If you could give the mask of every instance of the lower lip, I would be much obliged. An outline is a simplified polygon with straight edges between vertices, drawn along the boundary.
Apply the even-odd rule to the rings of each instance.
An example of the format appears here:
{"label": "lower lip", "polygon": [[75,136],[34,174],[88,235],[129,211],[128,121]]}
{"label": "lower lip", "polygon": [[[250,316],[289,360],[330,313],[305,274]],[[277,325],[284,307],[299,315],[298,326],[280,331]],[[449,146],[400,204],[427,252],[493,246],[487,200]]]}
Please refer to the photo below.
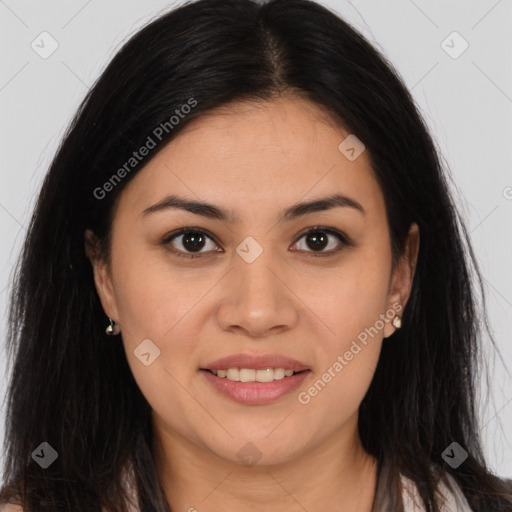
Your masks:
{"label": "lower lip", "polygon": [[204,370],[200,370],[205,377],[216,389],[229,398],[236,402],[253,405],[259,405],[269,403],[279,399],[283,396],[296,390],[310,373],[310,370],[303,371],[292,376],[266,383],[254,382],[238,382],[230,380],[226,378],[220,378],[208,371]]}

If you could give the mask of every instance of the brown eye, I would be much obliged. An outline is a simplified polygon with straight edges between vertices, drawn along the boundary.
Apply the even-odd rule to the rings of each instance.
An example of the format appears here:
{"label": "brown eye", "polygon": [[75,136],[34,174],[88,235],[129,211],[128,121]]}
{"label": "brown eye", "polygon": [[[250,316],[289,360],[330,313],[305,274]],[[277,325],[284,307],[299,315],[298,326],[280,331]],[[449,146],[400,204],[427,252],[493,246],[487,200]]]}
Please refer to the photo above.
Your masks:
{"label": "brown eye", "polygon": [[[163,245],[170,245],[173,247],[172,251],[178,256],[190,257],[192,258],[201,256],[201,254],[209,252],[213,250],[215,251],[217,246],[211,237],[205,231],[189,228],[184,228],[167,236],[162,242]],[[210,245],[208,248],[208,241],[210,241]]]}
{"label": "brown eye", "polygon": [[190,232],[180,235],[182,238],[181,243],[187,251],[196,252],[200,251],[204,247],[206,242],[206,238],[204,234],[192,232]]}
{"label": "brown eye", "polygon": [[[171,250],[176,256],[180,257],[197,258],[212,252],[222,252],[218,247],[212,236],[200,229],[194,228],[183,228],[166,236],[161,243],[166,246],[171,246]],[[293,250],[308,253],[314,256],[327,256],[335,254],[345,246],[352,245],[350,239],[342,233],[330,228],[324,228],[320,226],[310,229],[299,238],[296,247],[303,238],[305,242],[305,246]]]}
{"label": "brown eye", "polygon": [[316,227],[309,230],[304,234],[300,238],[296,245],[298,245],[300,240],[304,239],[305,243],[304,245],[296,250],[315,253],[321,253],[321,255],[326,255],[336,253],[345,245],[351,245],[347,237],[341,233],[334,230],[320,227]]}

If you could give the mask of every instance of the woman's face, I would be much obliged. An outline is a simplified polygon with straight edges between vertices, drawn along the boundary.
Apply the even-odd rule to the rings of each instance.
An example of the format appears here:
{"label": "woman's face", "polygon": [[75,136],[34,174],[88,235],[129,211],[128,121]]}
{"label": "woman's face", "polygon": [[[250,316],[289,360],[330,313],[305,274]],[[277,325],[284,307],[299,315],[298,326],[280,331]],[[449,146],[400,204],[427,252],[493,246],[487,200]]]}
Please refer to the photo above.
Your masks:
{"label": "woman's face", "polygon": [[[124,189],[114,216],[110,268],[95,261],[96,286],[106,313],[120,324],[127,358],[136,381],[153,410],[154,425],[161,434],[232,462],[282,463],[330,441],[356,435],[358,408],[372,380],[383,340],[395,331],[392,321],[407,301],[418,247],[417,226],[413,225],[403,262],[393,272],[384,198],[371,170],[367,153],[351,139],[340,145],[349,134],[323,120],[317,107],[298,98],[288,97],[256,106],[247,104],[215,111],[196,119],[143,168]],[[236,370],[223,378],[205,370],[243,368],[239,378],[277,379],[269,383],[235,382]],[[213,206],[189,210],[164,204],[169,196]],[[345,198],[317,208],[295,206],[334,197]],[[268,372],[267,367],[306,370],[296,376],[282,378],[282,371]],[[257,358],[253,360],[214,362],[238,354]],[[171,238],[172,233],[183,228],[201,230],[205,234],[183,233]]]}

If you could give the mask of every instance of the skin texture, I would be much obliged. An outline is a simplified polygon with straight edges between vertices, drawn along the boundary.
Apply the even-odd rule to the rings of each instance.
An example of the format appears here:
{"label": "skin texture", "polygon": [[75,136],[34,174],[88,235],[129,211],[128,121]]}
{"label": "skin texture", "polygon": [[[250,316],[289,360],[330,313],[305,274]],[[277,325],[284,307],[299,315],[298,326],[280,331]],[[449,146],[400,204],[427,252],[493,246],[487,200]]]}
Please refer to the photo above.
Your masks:
{"label": "skin texture", "polygon": [[[133,375],[153,410],[157,462],[165,491],[173,510],[221,511],[226,510],[269,511],[371,510],[376,482],[376,461],[363,450],[357,430],[358,408],[372,380],[382,344],[395,330],[391,317],[357,354],[308,404],[299,403],[297,393],[307,390],[348,350],[357,336],[398,303],[403,309],[409,296],[419,245],[418,225],[412,224],[405,253],[394,270],[383,195],[373,176],[366,151],[351,162],[337,148],[349,133],[333,123],[319,107],[293,95],[258,104],[226,105],[194,120],[135,176],[120,196],[113,222],[111,265],[107,265],[89,249],[97,288],[105,313],[121,326],[122,337],[111,341],[123,343]],[[305,363],[312,370],[299,389],[267,405],[239,404],[219,394],[198,370],[219,358],[237,353],[260,354],[279,353]],[[219,221],[173,208],[143,216],[141,212],[170,194],[210,203],[236,214],[238,222]],[[364,207],[366,215],[351,207],[338,207],[277,223],[281,211],[295,203],[329,196],[336,192],[351,197]],[[199,258],[176,257],[171,250],[189,252],[180,235],[165,246],[160,243],[169,233],[183,227],[201,228],[209,233]],[[343,232],[354,244],[345,246],[332,234],[327,246],[316,250],[326,253],[341,246],[341,251],[324,257],[315,257],[315,246],[307,245],[306,229],[319,225]],[[162,351],[150,366],[144,366],[132,351],[148,337]],[[264,251],[252,264],[241,258],[235,249],[250,235]],[[255,466],[244,465],[236,454],[250,441],[262,456]]]}

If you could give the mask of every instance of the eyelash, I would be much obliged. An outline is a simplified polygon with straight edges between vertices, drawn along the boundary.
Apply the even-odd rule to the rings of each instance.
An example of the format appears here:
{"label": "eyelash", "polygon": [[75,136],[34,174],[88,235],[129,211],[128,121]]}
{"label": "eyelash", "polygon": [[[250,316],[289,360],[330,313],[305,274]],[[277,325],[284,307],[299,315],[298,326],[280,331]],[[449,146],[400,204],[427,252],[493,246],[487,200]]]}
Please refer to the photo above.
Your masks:
{"label": "eyelash", "polygon": [[[321,226],[315,226],[310,228],[305,232],[300,235],[295,244],[304,237],[311,233],[320,232],[337,237],[341,244],[339,248],[325,252],[325,251],[318,252],[312,251],[296,251],[299,252],[303,252],[310,253],[308,257],[322,257],[333,256],[342,250],[343,246],[352,246],[353,244],[351,240],[343,233],[337,230]],[[199,228],[195,228],[185,227],[166,235],[161,242],[162,245],[167,246],[176,238],[183,234],[197,234],[204,235],[218,245],[214,238],[205,231]],[[174,249],[169,249],[176,257],[183,257],[191,259],[201,257],[210,251],[199,253],[187,253]]]}

